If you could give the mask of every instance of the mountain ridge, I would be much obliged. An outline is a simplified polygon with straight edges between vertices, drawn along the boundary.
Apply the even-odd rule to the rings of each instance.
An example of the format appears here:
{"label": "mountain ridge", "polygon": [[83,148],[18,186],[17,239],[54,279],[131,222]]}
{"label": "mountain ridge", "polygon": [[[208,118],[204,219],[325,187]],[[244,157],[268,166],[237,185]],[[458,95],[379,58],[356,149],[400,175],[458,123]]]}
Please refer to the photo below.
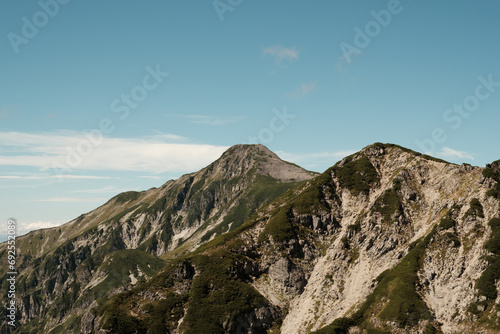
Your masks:
{"label": "mountain ridge", "polygon": [[[487,240],[487,222],[499,215],[498,201],[486,194],[499,181],[483,176],[484,168],[465,165],[459,166],[394,147],[376,144],[369,146],[345,159],[292,194],[288,193],[240,229],[204,246],[185,260],[196,268],[199,260],[196,256],[214,256],[220,252],[227,258],[243,256],[238,267],[248,268],[237,277],[251,286],[271,304],[262,305],[234,323],[213,319],[202,319],[208,323],[220,323],[214,333],[231,332],[238,323],[244,333],[258,331],[290,333],[304,333],[325,327],[320,333],[347,333],[348,329],[373,332],[402,333],[427,332],[462,333],[471,328],[483,328],[483,332],[495,332],[495,325],[476,325],[475,315],[467,310],[480,298],[473,288],[484,267],[482,242],[471,244],[475,225],[481,232],[481,240]],[[467,284],[449,289],[465,300],[447,300],[449,308],[432,309],[433,291],[413,291],[417,285],[410,284],[407,305],[396,295],[384,291],[374,295],[377,282],[382,282],[381,287],[398,282],[400,275],[406,275],[405,266],[417,266],[417,272],[430,270],[419,268],[411,258],[422,259],[422,252],[433,252],[429,245],[439,248],[450,243],[454,246],[445,248],[445,252],[454,252],[467,246],[467,253],[460,258],[472,268],[467,270]],[[177,331],[188,332],[199,326],[188,305]],[[438,273],[427,272],[428,283],[451,284]],[[363,299],[378,300],[379,296],[390,302],[381,309],[373,309],[373,302],[363,303]],[[311,213],[303,212],[303,193],[309,194]],[[101,314],[119,321],[121,314],[108,309]],[[442,267],[455,276],[457,264]],[[138,325],[147,323],[148,317],[134,317]],[[442,221],[448,216],[456,222],[449,227]],[[210,306],[212,302],[201,306],[208,313],[216,312]],[[350,317],[345,312],[359,307],[361,311]],[[377,315],[377,319],[363,316],[369,309]],[[370,175],[370,165],[377,171],[377,177],[362,177]],[[451,312],[458,313],[459,323],[454,323]],[[482,210],[481,216],[476,210],[477,201]],[[169,270],[165,269],[159,274],[169,276]],[[411,276],[416,283],[423,277]],[[283,324],[276,328],[276,323],[280,318]],[[393,308],[402,309],[402,313],[395,312]],[[190,284],[195,284],[197,279],[193,277]],[[419,250],[418,257],[412,249]],[[429,214],[420,216],[421,211]],[[417,313],[411,310],[421,308]],[[218,270],[212,267],[209,272]]]}
{"label": "mountain ridge", "polygon": [[[321,333],[373,332],[380,333],[462,333],[473,329],[492,334],[499,328],[494,290],[496,258],[496,220],[499,216],[500,162],[496,161],[483,168],[464,164],[460,166],[427,156],[396,145],[375,143],[343,159],[323,173],[294,185],[257,210],[238,226],[212,239],[212,234],[195,248],[191,247],[164,262],[158,262],[153,255],[143,251],[123,250],[112,241],[105,256],[93,274],[94,288],[104,281],[113,295],[121,290],[126,292],[84,305],[94,311],[83,314],[76,309],[44,324],[45,329],[89,333],[150,333],[233,332],[306,333],[317,330]],[[248,161],[229,152],[225,158],[235,158],[226,166],[227,159],[206,170],[208,179],[222,173],[237,173],[241,165],[252,171]],[[77,304],[82,302],[88,288],[76,289],[70,278],[55,284],[63,297],[73,293]],[[115,263],[126,269],[115,275],[95,275],[106,271],[105,263]],[[134,193],[113,197],[113,204],[135,204]],[[76,268],[77,285],[85,281],[84,259]],[[256,146],[257,158],[273,159],[273,155]],[[83,248],[66,248],[60,254],[75,253],[77,258]],[[117,220],[125,224],[133,214],[133,209]],[[287,173],[279,185],[296,178]],[[127,257],[137,263],[137,267],[127,267]],[[243,178],[231,185],[231,189],[241,187]],[[395,291],[407,291],[407,302]],[[130,276],[139,281],[133,284],[122,278]],[[148,266],[155,269],[140,277],[139,271],[147,271]],[[38,283],[26,291],[41,291]],[[59,261],[58,267],[69,265],[71,261]],[[41,267],[47,267],[48,257]],[[159,316],[167,312],[171,317]]]}

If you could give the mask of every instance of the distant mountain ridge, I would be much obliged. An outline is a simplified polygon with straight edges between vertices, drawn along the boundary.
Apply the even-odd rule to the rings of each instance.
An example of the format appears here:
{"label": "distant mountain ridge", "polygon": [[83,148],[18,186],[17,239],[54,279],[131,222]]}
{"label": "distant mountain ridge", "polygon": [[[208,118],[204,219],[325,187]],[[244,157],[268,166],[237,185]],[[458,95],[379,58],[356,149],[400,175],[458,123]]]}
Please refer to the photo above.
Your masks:
{"label": "distant mountain ridge", "polygon": [[[237,146],[227,151],[218,161],[197,173],[187,175],[148,193],[123,193],[70,226],[75,238],[52,251],[48,247],[25,260],[21,314],[25,322],[18,333],[34,331],[56,333],[380,333],[498,333],[500,326],[499,280],[500,276],[500,160],[483,167],[451,164],[396,145],[376,143],[343,159],[323,173],[315,176],[297,166],[283,162],[262,146]],[[150,217],[152,230],[139,239],[146,217]],[[45,306],[36,302],[44,293],[50,293]],[[83,233],[78,230],[84,220],[90,229]],[[261,195],[276,194],[273,200],[263,201]],[[52,229],[44,238],[51,239],[58,229]],[[230,177],[217,187],[221,174]],[[166,234],[166,221],[171,222],[172,232]],[[155,247],[151,237],[160,234]],[[97,237],[101,246],[93,249]],[[98,229],[93,224],[112,227]]]}

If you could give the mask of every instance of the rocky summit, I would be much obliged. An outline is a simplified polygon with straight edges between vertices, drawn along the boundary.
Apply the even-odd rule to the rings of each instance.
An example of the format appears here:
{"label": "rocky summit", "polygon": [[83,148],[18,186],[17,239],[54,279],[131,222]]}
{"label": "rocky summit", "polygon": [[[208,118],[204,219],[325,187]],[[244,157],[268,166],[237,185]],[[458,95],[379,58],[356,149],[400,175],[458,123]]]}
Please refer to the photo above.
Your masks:
{"label": "rocky summit", "polygon": [[[147,191],[122,193],[95,210],[59,227],[32,232],[18,239],[19,264],[17,312],[20,323],[13,333],[348,333],[500,333],[500,160],[483,167],[453,164],[391,144],[376,143],[342,160],[321,174],[312,173],[281,159],[262,145],[236,145],[227,151],[215,162],[201,170]],[[0,268],[2,289],[7,290],[6,269]],[[1,258],[6,258],[6,242],[0,245]],[[8,334],[10,329],[3,323],[0,332]]]}

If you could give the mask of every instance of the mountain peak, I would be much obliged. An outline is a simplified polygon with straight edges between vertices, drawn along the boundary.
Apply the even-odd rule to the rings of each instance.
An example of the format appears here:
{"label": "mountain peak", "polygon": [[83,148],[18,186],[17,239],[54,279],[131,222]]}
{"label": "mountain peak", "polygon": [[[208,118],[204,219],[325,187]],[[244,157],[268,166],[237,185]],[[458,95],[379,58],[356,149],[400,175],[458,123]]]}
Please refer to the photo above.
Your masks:
{"label": "mountain peak", "polygon": [[232,146],[228,149],[222,154],[221,158],[227,156],[238,154],[245,155],[256,155],[254,154],[261,155],[266,154],[275,155],[274,153],[265,146],[261,144],[237,144]]}
{"label": "mountain peak", "polygon": [[247,173],[250,171],[255,171],[259,174],[266,175],[283,182],[290,182],[307,180],[316,175],[317,173],[308,171],[292,163],[283,160],[265,146],[261,144],[239,144],[231,147],[222,154],[222,156],[207,168],[232,176]]}
{"label": "mountain peak", "polygon": [[418,152],[396,144],[388,143],[383,143],[377,142],[367,146],[362,149],[361,152],[368,156],[380,156],[394,150],[399,154],[406,153],[412,155],[416,157],[422,157],[423,159],[441,163],[451,164],[453,163],[425,154]]}

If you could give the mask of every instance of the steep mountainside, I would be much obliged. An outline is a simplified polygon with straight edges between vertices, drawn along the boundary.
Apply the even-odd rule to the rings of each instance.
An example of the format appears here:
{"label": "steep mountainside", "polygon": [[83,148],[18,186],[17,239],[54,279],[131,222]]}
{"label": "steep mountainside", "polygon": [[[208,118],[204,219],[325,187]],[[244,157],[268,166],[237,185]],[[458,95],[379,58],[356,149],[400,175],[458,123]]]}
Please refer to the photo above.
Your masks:
{"label": "steep mountainside", "polygon": [[[216,236],[238,228],[255,212],[289,189],[317,175],[290,163],[284,162],[262,145],[237,145],[229,149],[215,162],[200,171],[166,183],[161,187],[141,192],[126,192],[116,196],[100,207],[60,227],[35,231],[17,239],[19,275],[16,282],[19,296],[17,318],[21,325],[17,333],[56,333],[79,332],[82,316],[91,304],[97,305],[97,301],[129,288],[149,278],[171,258],[195,249]],[[1,288],[7,291],[6,268],[0,267]],[[0,255],[3,260],[6,254],[6,243],[0,245]],[[4,322],[2,332],[9,332]]]}
{"label": "steep mountainside", "polygon": [[484,168],[450,164],[391,144],[374,144],[345,159],[307,183],[289,191],[238,228],[171,262],[151,279],[113,298],[101,301],[81,319],[80,328],[83,333],[308,333],[497,333],[500,329],[499,281],[500,277],[500,160]]}

